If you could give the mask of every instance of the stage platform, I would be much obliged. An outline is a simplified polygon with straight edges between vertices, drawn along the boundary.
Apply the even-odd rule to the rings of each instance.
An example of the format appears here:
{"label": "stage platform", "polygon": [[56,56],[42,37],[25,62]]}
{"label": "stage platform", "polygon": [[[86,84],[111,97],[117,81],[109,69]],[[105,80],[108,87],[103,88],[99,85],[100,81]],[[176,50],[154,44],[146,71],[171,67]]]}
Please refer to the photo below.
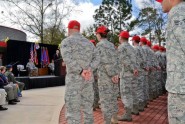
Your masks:
{"label": "stage platform", "polygon": [[52,87],[56,86],[60,86],[65,85],[65,76],[60,76],[46,75],[48,76],[44,76],[30,77],[28,76],[16,77],[16,80],[24,83],[25,85],[25,90],[37,88]]}

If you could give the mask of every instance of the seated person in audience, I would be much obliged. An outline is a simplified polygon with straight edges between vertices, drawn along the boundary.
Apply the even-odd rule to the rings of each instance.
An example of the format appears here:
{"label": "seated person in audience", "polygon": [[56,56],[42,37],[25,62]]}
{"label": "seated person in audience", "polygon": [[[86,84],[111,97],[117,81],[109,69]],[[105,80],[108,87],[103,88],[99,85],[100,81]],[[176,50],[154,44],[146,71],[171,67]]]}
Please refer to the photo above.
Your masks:
{"label": "seated person in audience", "polygon": [[[5,90],[0,88],[0,111],[3,111],[9,109],[4,107],[3,106],[6,102],[6,94]],[[0,80],[2,80],[1,78]]]}
{"label": "seated person in audience", "polygon": [[[15,84],[17,84],[20,90],[21,93],[24,88],[25,84],[21,82],[17,81],[16,80],[13,73],[12,72],[13,69],[11,65],[8,65],[7,68],[7,72],[6,70],[5,75],[8,79],[8,82]],[[3,72],[2,71],[2,73],[3,73]]]}
{"label": "seated person in audience", "polygon": [[37,77],[38,73],[38,69],[32,61],[30,58],[29,61],[26,66],[27,69],[28,67],[29,72],[29,76],[32,76],[33,71],[36,75]]}
{"label": "seated person in audience", "polygon": [[17,85],[15,84],[10,84],[7,80],[7,79],[3,73],[6,71],[6,67],[2,66],[0,68],[0,87],[1,89],[5,89],[5,90],[7,94],[7,96],[8,104],[13,105],[17,104],[16,103],[16,102],[20,102],[18,99],[17,90],[18,92]]}
{"label": "seated person in audience", "polygon": [[48,66],[50,70],[52,75],[54,74],[54,60],[52,58],[52,61]]}

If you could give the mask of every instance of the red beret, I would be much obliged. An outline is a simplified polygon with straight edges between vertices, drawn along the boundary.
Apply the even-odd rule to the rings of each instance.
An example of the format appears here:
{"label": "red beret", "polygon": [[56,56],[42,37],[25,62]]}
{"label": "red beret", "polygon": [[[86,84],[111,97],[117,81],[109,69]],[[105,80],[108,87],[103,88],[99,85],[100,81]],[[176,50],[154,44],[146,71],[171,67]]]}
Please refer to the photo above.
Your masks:
{"label": "red beret", "polygon": [[127,38],[128,39],[130,37],[129,32],[125,31],[123,31],[118,35],[123,38]]}
{"label": "red beret", "polygon": [[162,3],[163,0],[155,0],[158,2]]}
{"label": "red beret", "polygon": [[79,22],[75,20],[71,20],[68,24],[68,28],[71,29],[75,29],[80,30],[80,23]]}
{"label": "red beret", "polygon": [[90,40],[90,42],[95,43],[95,40]]}
{"label": "red beret", "polygon": [[150,48],[151,46],[152,45],[150,41],[147,41],[147,44]]}
{"label": "red beret", "polygon": [[96,33],[98,33],[107,34],[108,32],[107,33],[108,28],[104,26],[101,26],[97,28]]}
{"label": "red beret", "polygon": [[155,50],[159,50],[160,46],[159,48],[159,45],[156,45],[152,46],[152,49]]}
{"label": "red beret", "polygon": [[142,42],[146,44],[147,44],[147,39],[145,37],[141,37],[140,40],[140,42]]}
{"label": "red beret", "polygon": [[160,46],[159,49],[161,51],[166,51],[166,48],[162,46]]}
{"label": "red beret", "polygon": [[140,43],[140,37],[136,35],[132,37],[132,41],[139,41]]}

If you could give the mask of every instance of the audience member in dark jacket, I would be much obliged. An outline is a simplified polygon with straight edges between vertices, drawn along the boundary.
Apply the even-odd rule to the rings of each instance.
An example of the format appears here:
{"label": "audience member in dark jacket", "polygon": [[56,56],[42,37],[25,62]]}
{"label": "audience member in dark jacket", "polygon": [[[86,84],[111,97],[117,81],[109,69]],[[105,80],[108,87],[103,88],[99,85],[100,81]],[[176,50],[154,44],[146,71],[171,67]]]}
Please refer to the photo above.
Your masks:
{"label": "audience member in dark jacket", "polygon": [[18,94],[18,89],[16,84],[10,84],[7,79],[5,75],[4,74],[5,70],[6,72],[6,67],[2,66],[0,68],[0,78],[2,79],[0,85],[0,87],[4,88],[7,93],[8,99],[8,103],[11,105],[15,105],[16,103],[17,102],[21,102],[18,100],[18,96],[17,92]]}

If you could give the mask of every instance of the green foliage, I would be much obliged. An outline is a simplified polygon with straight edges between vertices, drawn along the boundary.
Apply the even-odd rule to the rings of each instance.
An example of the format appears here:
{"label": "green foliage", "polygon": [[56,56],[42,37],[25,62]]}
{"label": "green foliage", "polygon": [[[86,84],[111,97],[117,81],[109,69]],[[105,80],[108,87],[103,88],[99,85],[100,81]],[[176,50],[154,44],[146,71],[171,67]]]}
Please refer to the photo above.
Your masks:
{"label": "green foliage", "polygon": [[96,40],[95,30],[96,30],[94,26],[90,26],[86,28],[82,33],[82,35],[84,35],[87,39],[91,40],[93,40],[91,39]]}
{"label": "green foliage", "polygon": [[130,23],[132,25],[129,27],[134,27],[130,30],[134,30],[141,27],[142,31],[140,35],[149,35],[149,40],[153,41],[157,41],[160,45],[163,40],[164,42],[164,31],[166,20],[167,22],[166,15],[163,14],[161,10],[150,7],[146,7],[146,8],[141,9],[141,11],[140,11],[138,16],[136,20],[135,20]]}
{"label": "green foliage", "polygon": [[113,35],[116,32],[118,32],[124,29],[124,30],[128,29],[128,23],[126,21],[130,19],[132,16],[131,11],[132,13],[132,8],[131,1],[127,0],[103,0],[102,3],[99,8],[95,10],[95,15],[93,16],[95,20],[96,24],[96,26],[100,25],[104,25],[108,27],[109,27]]}
{"label": "green foliage", "polygon": [[63,29],[62,31],[57,28],[53,27],[52,28],[48,28],[44,30],[44,36],[43,43],[47,44],[51,44],[56,45],[60,44],[61,42],[65,37],[65,32]]}

